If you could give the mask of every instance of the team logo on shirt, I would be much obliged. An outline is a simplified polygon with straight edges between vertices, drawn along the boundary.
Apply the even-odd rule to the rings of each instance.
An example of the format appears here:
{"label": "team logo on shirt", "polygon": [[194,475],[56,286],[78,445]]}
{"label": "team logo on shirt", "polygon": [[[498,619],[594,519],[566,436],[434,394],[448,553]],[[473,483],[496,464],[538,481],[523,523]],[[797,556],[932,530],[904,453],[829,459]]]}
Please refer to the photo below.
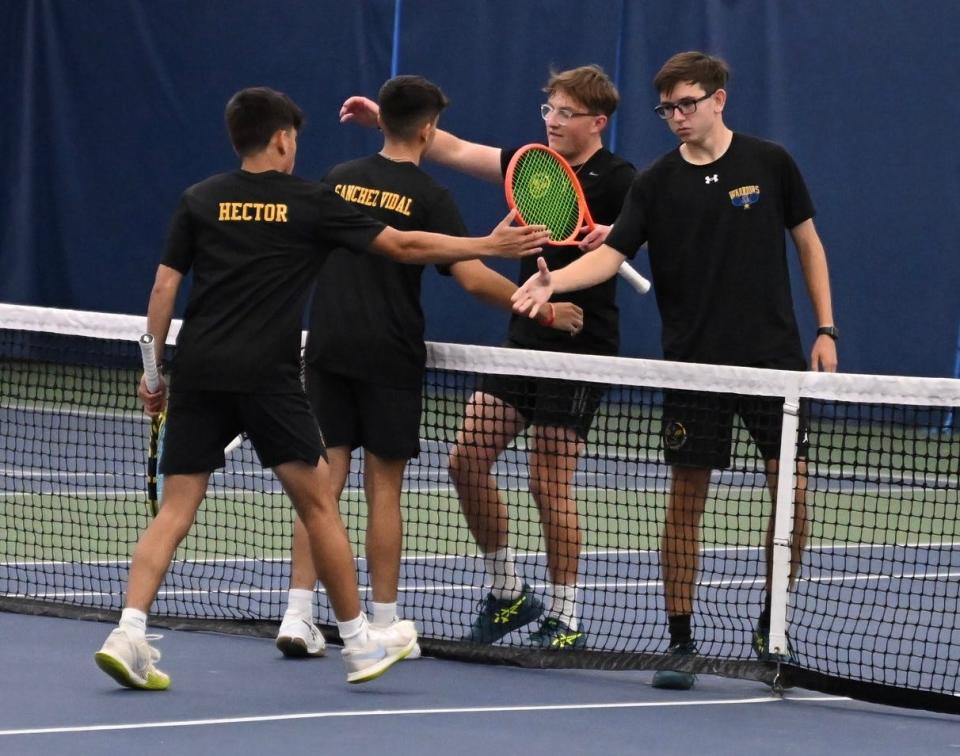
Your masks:
{"label": "team logo on shirt", "polygon": [[717,183],[719,180],[718,174],[709,175],[705,176],[705,184]]}
{"label": "team logo on shirt", "polygon": [[748,209],[759,201],[760,195],[760,187],[757,185],[747,185],[730,191],[729,194],[733,206]]}
{"label": "team logo on shirt", "polygon": [[532,199],[540,199],[546,194],[550,187],[551,183],[551,179],[549,175],[542,172],[531,174],[527,184],[528,193]]}
{"label": "team logo on shirt", "polygon": [[676,421],[670,420],[664,425],[662,433],[666,448],[675,451],[683,447],[687,440],[688,436],[687,430],[683,424]]}

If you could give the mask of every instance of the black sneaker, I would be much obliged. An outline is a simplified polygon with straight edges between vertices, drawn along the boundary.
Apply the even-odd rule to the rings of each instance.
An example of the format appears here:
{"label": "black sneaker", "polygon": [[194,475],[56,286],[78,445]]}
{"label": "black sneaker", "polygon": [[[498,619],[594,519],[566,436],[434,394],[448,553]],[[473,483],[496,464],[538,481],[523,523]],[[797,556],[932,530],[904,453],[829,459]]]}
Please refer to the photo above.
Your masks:
{"label": "black sneaker", "polygon": [[763,662],[779,663],[793,663],[795,660],[791,643],[789,637],[786,638],[787,646],[787,654],[779,654],[771,653],[769,649],[769,627],[764,627],[758,624],[754,631],[752,639],[752,647],[758,659]]}
{"label": "black sneaker", "polygon": [[521,595],[513,599],[498,599],[491,593],[480,603],[478,614],[473,623],[466,639],[472,642],[489,644],[493,643],[511,632],[532,622],[540,616],[544,609],[543,603],[533,593],[530,587],[524,583]]}
{"label": "black sneaker", "polygon": [[[689,690],[695,685],[696,675],[689,672],[667,669],[656,670],[652,683],[653,688],[680,690]],[[671,644],[667,651],[667,655],[676,659],[683,659],[697,654],[697,649],[694,641]]]}
{"label": "black sneaker", "polygon": [[529,638],[534,645],[555,650],[563,650],[585,647],[587,636],[583,630],[573,630],[558,618],[548,617],[543,620],[539,629],[530,634]]}

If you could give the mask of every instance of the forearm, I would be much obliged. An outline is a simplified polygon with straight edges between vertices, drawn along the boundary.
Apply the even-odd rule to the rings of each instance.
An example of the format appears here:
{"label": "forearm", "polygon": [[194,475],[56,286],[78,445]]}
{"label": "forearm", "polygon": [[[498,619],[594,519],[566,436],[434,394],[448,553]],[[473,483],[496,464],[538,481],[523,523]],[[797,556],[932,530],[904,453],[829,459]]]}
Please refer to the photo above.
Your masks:
{"label": "forearm", "polygon": [[409,231],[401,232],[389,227],[375,238],[371,246],[374,251],[385,255],[398,262],[413,264],[446,264],[488,256],[492,253],[485,247],[483,238],[457,237],[422,231]]}
{"label": "forearm", "polygon": [[812,222],[808,221],[809,226],[803,224],[792,232],[798,254],[800,264],[811,305],[818,325],[834,325],[828,266],[824,247],[812,226]]}
{"label": "forearm", "polygon": [[162,356],[164,347],[175,307],[176,298],[183,275],[168,266],[160,265],[154,283],[150,296],[147,313],[147,332],[153,335],[157,348],[158,359]]}
{"label": "forearm", "polygon": [[466,141],[448,132],[438,129],[432,143],[424,156],[432,161],[482,180],[493,182],[503,181],[500,162],[501,149]]}
{"label": "forearm", "polygon": [[560,293],[585,289],[607,280],[616,274],[625,257],[620,252],[606,245],[602,245],[596,249],[584,255],[565,267],[551,272],[550,281],[554,293]]}
{"label": "forearm", "polygon": [[504,276],[477,260],[460,262],[454,265],[451,272],[453,276],[466,292],[479,299],[488,305],[510,311],[512,307],[511,296],[517,288],[515,284]]}

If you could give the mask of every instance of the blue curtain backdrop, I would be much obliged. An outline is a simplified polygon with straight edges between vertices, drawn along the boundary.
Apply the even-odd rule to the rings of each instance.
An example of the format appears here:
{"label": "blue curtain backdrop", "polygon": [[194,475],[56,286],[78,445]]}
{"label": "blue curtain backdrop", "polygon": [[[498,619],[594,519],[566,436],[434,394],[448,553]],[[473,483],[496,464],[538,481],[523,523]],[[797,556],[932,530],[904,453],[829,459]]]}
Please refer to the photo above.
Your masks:
{"label": "blue curtain backdrop", "polygon": [[[507,147],[543,139],[537,107],[548,70],[595,62],[604,66],[620,86],[622,102],[606,141],[640,168],[674,146],[673,138],[650,110],[656,99],[649,82],[661,63],[675,51],[696,48],[723,55],[734,69],[726,120],[735,129],[777,140],[793,153],[805,175],[818,209],[816,221],[829,253],[836,319],[843,331],[840,366],[846,371],[940,375],[953,374],[960,307],[960,258],[951,228],[960,203],[960,160],[955,142],[960,110],[952,79],[960,68],[960,50],[945,31],[960,28],[960,3],[950,0],[925,2],[858,0],[676,0],[656,3],[637,0],[366,0],[354,3],[308,0],[266,4],[249,0],[78,3],[34,0],[7,4],[0,36],[4,58],[0,129],[0,301],[119,312],[143,312],[171,211],[183,187],[236,164],[221,123],[228,96],[245,85],[264,84],[289,92],[307,110],[309,124],[300,142],[298,173],[319,178],[331,164],[378,149],[377,133],[337,124],[337,109],[347,95],[373,95],[391,72],[423,74],[441,84],[453,102],[441,125],[468,139]],[[424,294],[430,339],[497,344],[505,334],[506,316],[469,300],[455,284],[430,272]],[[473,232],[486,231],[505,211],[501,187],[430,167],[454,193]],[[659,357],[659,320],[652,297],[641,298],[621,284],[623,354]],[[799,269],[794,265],[794,292],[804,334],[810,337],[814,325]],[[498,267],[513,278],[516,266],[504,262]]]}

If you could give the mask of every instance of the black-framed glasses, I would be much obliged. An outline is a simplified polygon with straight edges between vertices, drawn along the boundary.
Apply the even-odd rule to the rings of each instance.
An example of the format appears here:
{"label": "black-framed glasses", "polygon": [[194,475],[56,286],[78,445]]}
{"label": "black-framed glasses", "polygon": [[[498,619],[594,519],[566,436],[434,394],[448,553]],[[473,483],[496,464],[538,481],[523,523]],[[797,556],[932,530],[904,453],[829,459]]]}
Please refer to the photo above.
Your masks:
{"label": "black-framed glasses", "polygon": [[567,122],[573,118],[598,115],[599,114],[588,112],[577,112],[565,107],[556,108],[548,103],[545,103],[540,106],[541,117],[546,121],[552,113],[556,114],[557,121],[562,124]]}
{"label": "black-framed glasses", "polygon": [[673,117],[675,111],[678,110],[681,114],[685,116],[693,114],[697,109],[697,104],[711,97],[715,93],[709,93],[697,98],[683,98],[674,103],[672,102],[662,102],[657,106],[653,108],[654,112],[662,119],[666,120]]}

